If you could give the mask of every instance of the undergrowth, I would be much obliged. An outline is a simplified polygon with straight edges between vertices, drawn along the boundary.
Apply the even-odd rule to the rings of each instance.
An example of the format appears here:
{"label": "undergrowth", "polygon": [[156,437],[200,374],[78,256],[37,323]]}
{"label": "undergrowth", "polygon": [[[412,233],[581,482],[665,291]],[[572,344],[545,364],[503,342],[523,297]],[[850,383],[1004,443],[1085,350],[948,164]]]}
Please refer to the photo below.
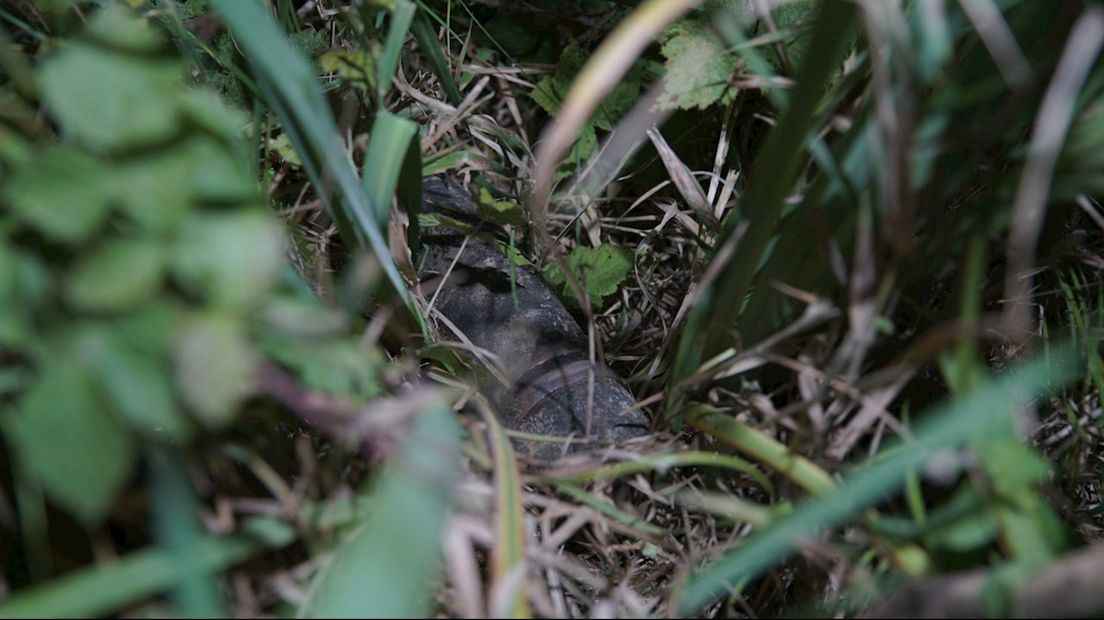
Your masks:
{"label": "undergrowth", "polygon": [[[1104,237],[1100,166],[1104,152],[1104,12],[1096,3],[981,0],[954,2],[546,1],[20,0],[0,7],[0,520],[0,615],[253,616],[713,616],[1019,613],[1049,599],[1055,615],[1100,612],[1100,592],[1040,590],[1042,573],[1074,579],[1098,570],[1103,544],[1101,425]],[[648,437],[547,463],[517,461],[509,450],[510,436],[469,381],[481,358],[451,335],[417,285],[420,227],[471,227],[420,208],[423,176],[455,176],[472,192],[481,218],[508,231],[499,248],[517,265],[536,267],[584,327],[593,351],[623,377],[653,424]]]}

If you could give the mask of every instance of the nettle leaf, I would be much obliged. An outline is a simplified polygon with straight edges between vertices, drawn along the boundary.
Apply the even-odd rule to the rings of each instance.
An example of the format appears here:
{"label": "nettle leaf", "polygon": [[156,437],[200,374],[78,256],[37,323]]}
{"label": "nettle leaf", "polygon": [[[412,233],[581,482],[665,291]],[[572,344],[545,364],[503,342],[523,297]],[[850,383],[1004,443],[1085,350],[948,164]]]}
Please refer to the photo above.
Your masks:
{"label": "nettle leaf", "polygon": [[44,151],[23,167],[19,168],[3,188],[3,195],[15,216],[44,235],[58,241],[72,243],[83,241],[99,227],[107,214],[113,191],[105,168],[95,159],[72,147],[58,146]]}
{"label": "nettle leaf", "polygon": [[181,81],[181,65],[176,61],[129,55],[78,42],[43,63],[38,77],[43,97],[66,134],[94,148],[119,149],[155,143],[169,138],[180,129],[180,114],[174,98]]}
{"label": "nettle leaf", "polygon": [[276,282],[283,266],[284,250],[284,236],[280,224],[267,213],[259,209],[239,209],[234,211],[194,212],[185,223],[172,251],[171,268],[176,278],[185,289],[215,304],[236,307],[246,306],[255,302]]}
{"label": "nettle leaf", "polygon": [[[601,307],[604,297],[616,292],[632,268],[632,262],[627,252],[610,245],[603,245],[596,248],[578,246],[567,257],[568,266],[586,292],[593,306]],[[556,264],[552,264],[545,268],[545,277],[548,282],[562,292],[566,299],[576,305],[580,305],[564,275]]]}
{"label": "nettle leaf", "polygon": [[228,142],[240,141],[243,130],[248,126],[250,121],[242,111],[225,103],[219,95],[212,90],[204,88],[194,88],[184,91],[178,98],[182,112],[188,121],[217,137]]}
{"label": "nettle leaf", "polygon": [[137,18],[134,14],[118,4],[108,3],[95,12],[89,23],[88,34],[94,39],[111,47],[142,53],[154,52],[165,46],[164,38],[143,19]]}
{"label": "nettle leaf", "polygon": [[135,306],[149,298],[159,289],[165,267],[164,253],[160,243],[151,239],[114,239],[82,258],[76,267],[67,277],[63,291],[66,299],[74,308],[87,311],[119,311]]}
{"label": "nettle leaf", "polygon": [[484,220],[501,225],[516,225],[520,226],[526,224],[527,220],[526,214],[519,204],[513,201],[496,201],[487,188],[480,188],[477,203],[478,212]]}
{"label": "nettle leaf", "polygon": [[216,428],[224,426],[231,421],[239,406],[252,390],[258,358],[250,342],[244,323],[236,316],[217,314],[195,315],[182,325],[178,334],[173,353],[175,364],[177,384],[184,401],[200,421],[208,427]]}
{"label": "nettle leaf", "polygon": [[95,393],[86,371],[65,354],[49,358],[40,371],[39,378],[21,400],[15,415],[6,417],[5,429],[11,442],[52,500],[90,527],[100,523],[130,476],[136,458],[136,446],[131,434],[109,414]]}
{"label": "nettle leaf", "polygon": [[148,231],[164,232],[173,230],[180,225],[192,203],[192,178],[195,165],[191,157],[177,149],[132,158],[113,167],[111,174],[114,180],[113,189],[118,207],[133,221]]}
{"label": "nettle leaf", "polygon": [[89,369],[105,402],[111,410],[135,430],[150,436],[183,440],[190,435],[191,427],[186,418],[177,410],[167,360],[167,351],[160,351],[158,355],[151,354],[131,345],[123,334],[112,324],[85,327],[78,343],[79,355]]}
{"label": "nettle leaf", "polygon": [[729,52],[705,20],[689,18],[678,21],[666,30],[661,51],[666,60],[665,88],[658,100],[658,105],[665,109],[679,109],[706,108],[718,102],[724,104],[730,103],[735,97],[736,89],[729,86],[728,81],[738,67],[739,59],[735,54]]}
{"label": "nettle leaf", "polygon": [[274,335],[266,340],[262,346],[264,353],[293,371],[310,388],[330,394],[349,397],[363,401],[379,395],[382,390],[378,376],[381,361],[375,350],[364,347],[358,342],[341,339],[321,339]]}
{"label": "nettle leaf", "polygon": [[317,61],[320,71],[336,74],[342,81],[364,92],[374,88],[376,80],[374,58],[368,49],[360,48],[355,50],[333,49],[322,54]]}
{"label": "nettle leaf", "polygon": [[184,144],[178,147],[191,164],[190,191],[195,200],[221,203],[236,202],[244,202],[256,199],[258,192],[257,180],[249,169],[246,158],[237,157],[220,143],[209,137],[203,136],[190,139]]}

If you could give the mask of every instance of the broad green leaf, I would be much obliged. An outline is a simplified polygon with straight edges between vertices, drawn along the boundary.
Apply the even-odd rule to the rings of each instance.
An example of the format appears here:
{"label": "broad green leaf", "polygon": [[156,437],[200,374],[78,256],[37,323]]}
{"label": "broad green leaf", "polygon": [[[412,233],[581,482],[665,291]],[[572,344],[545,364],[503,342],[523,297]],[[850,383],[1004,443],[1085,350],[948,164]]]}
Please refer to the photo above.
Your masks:
{"label": "broad green leaf", "polygon": [[89,23],[87,32],[94,40],[107,46],[132,52],[143,53],[155,52],[166,44],[160,33],[151,27],[147,21],[138,17],[118,3],[106,3],[102,8],[94,13]]}
{"label": "broad green leaf", "polygon": [[214,91],[204,88],[192,88],[182,92],[178,98],[182,112],[187,120],[196,126],[204,129],[216,137],[229,142],[241,140],[242,131],[249,125],[249,120],[243,112],[228,104]]}
{"label": "broad green leaf", "polygon": [[457,482],[460,432],[453,413],[448,406],[439,403],[419,416],[395,463],[385,470],[376,481],[370,505],[375,508],[363,524],[349,535],[338,547],[333,562],[319,573],[300,615],[307,617],[423,617],[431,612],[440,555],[440,536],[451,502],[451,496]]}
{"label": "broad green leaf", "polygon": [[158,242],[141,238],[112,239],[93,251],[81,257],[80,261],[65,279],[64,294],[69,304],[78,309],[93,312],[107,312],[123,310],[134,306],[146,300],[159,289],[164,271],[164,250]]}
{"label": "broad green leaf", "polygon": [[176,148],[154,154],[144,154],[114,165],[110,173],[113,180],[112,192],[121,211],[147,231],[160,232],[173,230],[180,224],[192,202],[192,179],[197,162],[186,153]]}
{"label": "broad green leaf", "polygon": [[47,149],[17,171],[3,187],[3,194],[15,216],[44,235],[58,241],[73,243],[82,241],[95,231],[107,214],[112,191],[105,168],[95,159],[71,147],[62,146]]}
{"label": "broad green leaf", "polygon": [[258,196],[257,180],[247,164],[247,159],[239,156],[214,139],[205,136],[194,138],[177,147],[191,166],[190,191],[196,200],[223,204],[229,202],[244,202],[256,200]]}
{"label": "broad green leaf", "polygon": [[181,66],[177,62],[124,54],[77,42],[43,63],[38,75],[43,97],[62,127],[64,135],[70,136],[94,148],[121,149],[156,143],[173,135],[180,128],[180,114],[174,99],[182,76]]}
{"label": "broad green leaf", "polygon": [[376,80],[376,69],[372,54],[367,49],[359,48],[354,50],[332,49],[322,54],[317,60],[319,68],[322,72],[335,74],[343,81],[362,91],[367,91],[375,86]]}
{"label": "broad green leaf", "polygon": [[487,188],[481,186],[476,204],[480,216],[486,221],[501,225],[515,225],[520,226],[527,224],[527,217],[521,206],[513,201],[496,201]]}
{"label": "broad green leaf", "polygon": [[245,325],[237,317],[214,314],[194,316],[181,326],[175,344],[174,352],[177,386],[186,404],[201,422],[210,427],[220,427],[231,421],[238,407],[252,390],[258,358],[249,340]]}
{"label": "broad green leaf", "polygon": [[295,149],[286,133],[280,133],[277,137],[269,139],[268,144],[269,148],[273,151],[291,167],[297,169],[302,168],[302,161]]}
{"label": "broad green leaf", "polygon": [[89,368],[106,405],[135,430],[151,437],[176,440],[186,439],[191,431],[191,426],[178,410],[170,381],[171,371],[168,364],[167,351],[162,351],[160,356],[151,355],[130,345],[114,324],[85,329],[77,347],[82,361]]}
{"label": "broad green leaf", "polygon": [[[618,287],[632,269],[632,263],[628,254],[619,248],[609,245],[603,245],[596,248],[581,246],[575,248],[567,258],[567,263],[572,272],[586,291],[593,306],[600,306],[604,297],[617,291]],[[557,265],[553,264],[545,269],[545,276],[548,282],[563,292],[569,301],[578,304],[570,286]]]}
{"label": "broad green leaf", "polygon": [[268,214],[258,209],[239,209],[231,211],[198,212],[191,215],[185,223],[172,250],[171,268],[176,278],[185,289],[214,303],[234,307],[244,307],[256,302],[278,279],[283,263],[284,239],[280,224]]}
{"label": "broad green leaf", "polygon": [[4,421],[9,440],[40,482],[51,499],[89,526],[96,525],[103,519],[130,476],[136,456],[136,446],[129,432],[111,417],[94,391],[86,370],[66,356],[58,354],[47,360],[37,380],[20,402],[16,414]]}
{"label": "broad green leaf", "polygon": [[375,351],[364,347],[355,341],[330,339],[283,337],[266,339],[262,346],[263,352],[293,370],[305,385],[321,392],[354,398],[359,401],[364,401],[380,394],[381,390],[378,374],[381,361]]}
{"label": "broad green leaf", "polygon": [[684,109],[705,108],[716,103],[726,104],[732,101],[737,91],[728,84],[739,63],[738,56],[728,51],[709,24],[701,19],[683,19],[669,27],[661,50],[666,59],[666,69],[664,90],[658,101],[659,106],[666,109],[679,108]]}

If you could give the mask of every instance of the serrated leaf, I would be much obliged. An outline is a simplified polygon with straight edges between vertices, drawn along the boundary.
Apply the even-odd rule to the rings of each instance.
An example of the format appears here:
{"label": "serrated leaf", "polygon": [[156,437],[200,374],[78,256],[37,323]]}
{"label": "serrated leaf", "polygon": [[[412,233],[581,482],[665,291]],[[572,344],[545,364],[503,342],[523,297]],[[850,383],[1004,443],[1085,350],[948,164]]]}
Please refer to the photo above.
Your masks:
{"label": "serrated leaf", "polygon": [[117,239],[108,242],[90,254],[86,255],[66,279],[63,291],[67,302],[77,309],[95,312],[119,311],[136,305],[150,297],[159,287],[164,271],[164,259],[162,247],[155,241],[143,239]]}
{"label": "serrated leaf", "polygon": [[733,100],[736,90],[728,85],[728,81],[737,68],[739,60],[736,55],[729,53],[706,22],[699,19],[684,19],[672,25],[665,34],[667,40],[662,44],[661,52],[667,60],[664,90],[658,100],[659,107],[666,109],[679,109],[706,108],[716,103],[728,103]]}
{"label": "serrated leaf", "polygon": [[130,475],[136,454],[135,444],[129,432],[110,416],[95,393],[85,371],[64,355],[51,356],[44,366],[38,379],[19,403],[17,413],[5,421],[9,438],[52,500],[90,527],[101,522]]}
{"label": "serrated leaf", "polygon": [[177,62],[124,54],[85,44],[74,44],[43,63],[38,77],[43,97],[61,126],[64,134],[95,148],[120,149],[151,144],[168,138],[180,128],[180,116],[174,97],[181,81],[182,71]]}
{"label": "serrated leaf", "polygon": [[75,243],[83,240],[94,232],[107,214],[111,198],[111,190],[104,167],[95,159],[73,148],[63,146],[49,149],[15,172],[14,176],[3,186],[3,195],[16,217],[48,237],[61,242]]}
{"label": "serrated leaf", "polygon": [[234,307],[245,306],[255,301],[275,283],[283,266],[284,237],[279,223],[262,210],[240,209],[235,211],[194,213],[185,223],[173,250],[171,268],[176,278],[185,289],[216,304]]}
{"label": "serrated leaf", "polygon": [[[596,307],[600,306],[604,297],[616,292],[621,283],[632,269],[632,262],[625,251],[610,245],[603,245],[596,248],[581,246],[575,248],[567,258],[568,266],[585,290],[592,304]],[[552,264],[545,271],[545,276],[549,283],[558,288],[569,301],[577,305],[579,303],[565,277],[556,265]]]}
{"label": "serrated leaf", "polygon": [[173,353],[178,387],[185,402],[200,421],[209,427],[220,428],[231,421],[238,407],[251,390],[258,359],[250,343],[245,326],[238,318],[226,315],[208,314],[193,317],[182,326],[178,335]]}

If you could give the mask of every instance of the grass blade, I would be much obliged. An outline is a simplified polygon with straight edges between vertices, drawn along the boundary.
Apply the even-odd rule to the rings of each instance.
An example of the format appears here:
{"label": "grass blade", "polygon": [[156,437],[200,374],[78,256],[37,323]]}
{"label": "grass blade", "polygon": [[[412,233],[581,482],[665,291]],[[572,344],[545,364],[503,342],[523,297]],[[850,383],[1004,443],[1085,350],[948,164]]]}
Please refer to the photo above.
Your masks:
{"label": "grass blade", "polygon": [[484,418],[489,426],[493,448],[496,495],[496,541],[492,556],[492,587],[500,587],[505,583],[513,582],[514,573],[521,570],[523,574],[509,600],[501,609],[492,609],[491,614],[514,618],[530,618],[527,589],[525,585],[525,534],[523,522],[524,511],[519,473],[516,460],[508,436],[492,412],[485,412]]}
{"label": "grass blade", "polygon": [[[767,139],[748,176],[751,181],[743,201],[750,224],[733,257],[723,268],[719,276],[690,313],[681,338],[671,378],[672,387],[694,372],[702,360],[716,353],[724,341],[716,335],[726,333],[738,315],[743,301],[781,217],[784,201],[795,181],[804,146],[811,130],[821,92],[848,46],[847,33],[853,25],[852,13],[854,8],[850,3],[831,1],[821,7],[806,59],[798,78],[797,86],[782,117]],[[724,236],[731,235],[739,222],[730,216],[724,223]],[[719,239],[717,247],[721,247],[725,239]]]}
{"label": "grass blade", "polygon": [[[399,298],[409,305],[410,298],[383,236],[376,215],[379,211],[362,189],[350,159],[340,143],[334,121],[309,62],[293,49],[269,13],[255,0],[213,0],[214,5],[252,63],[258,83],[268,102],[278,114],[314,185],[347,242],[366,246],[372,250]],[[330,184],[335,186],[342,200],[334,201]]]}
{"label": "grass blade", "polygon": [[[41,617],[105,616],[126,606],[173,587],[189,572],[191,568],[180,565],[173,553],[161,548],[154,548],[129,554],[111,565],[94,565],[42,585],[22,591],[0,605],[0,618]],[[258,519],[246,523],[241,532],[227,536],[206,535],[198,538],[193,552],[203,570],[218,571],[237,563],[263,550],[283,547],[295,539],[294,531],[277,520]]]}
{"label": "grass blade", "polygon": [[[408,238],[412,250],[416,250],[418,238],[418,215],[421,203],[421,159],[417,137],[419,128],[412,121],[400,117],[380,109],[374,122],[363,168],[362,181],[365,191],[378,210],[377,215],[380,222],[387,221],[392,197],[397,191],[409,217]],[[404,158],[395,157],[399,153],[406,153]]]}
{"label": "grass blade", "polygon": [[377,91],[380,102],[388,93],[392,85],[392,79],[398,66],[400,56],[406,35],[410,28],[416,9],[415,4],[409,0],[397,0],[391,14],[390,25],[381,56],[377,60]]}
{"label": "grass blade", "polygon": [[448,513],[458,471],[459,429],[451,409],[440,403],[419,417],[396,462],[376,483],[372,496],[373,513],[339,547],[331,564],[317,576],[310,595],[300,612],[303,617],[422,617],[429,613],[440,553],[440,533]]}
{"label": "grass blade", "polygon": [[726,591],[729,585],[757,576],[795,551],[800,540],[837,525],[868,507],[884,499],[903,485],[908,473],[920,467],[935,453],[984,436],[1007,425],[1009,415],[1028,398],[1046,389],[1051,389],[1075,376],[1075,367],[1068,349],[1023,365],[998,381],[991,381],[961,398],[939,407],[925,417],[929,422],[916,433],[914,441],[883,452],[878,461],[850,477],[836,491],[805,504],[763,532],[754,536],[698,574],[692,576],[683,589],[678,606],[681,614],[690,614]]}
{"label": "grass blade", "polygon": [[411,26],[411,30],[422,53],[429,62],[435,74],[438,78],[450,103],[455,106],[460,104],[463,98],[453,77],[445,55],[436,36],[432,25],[426,16],[420,14],[415,17]]}

